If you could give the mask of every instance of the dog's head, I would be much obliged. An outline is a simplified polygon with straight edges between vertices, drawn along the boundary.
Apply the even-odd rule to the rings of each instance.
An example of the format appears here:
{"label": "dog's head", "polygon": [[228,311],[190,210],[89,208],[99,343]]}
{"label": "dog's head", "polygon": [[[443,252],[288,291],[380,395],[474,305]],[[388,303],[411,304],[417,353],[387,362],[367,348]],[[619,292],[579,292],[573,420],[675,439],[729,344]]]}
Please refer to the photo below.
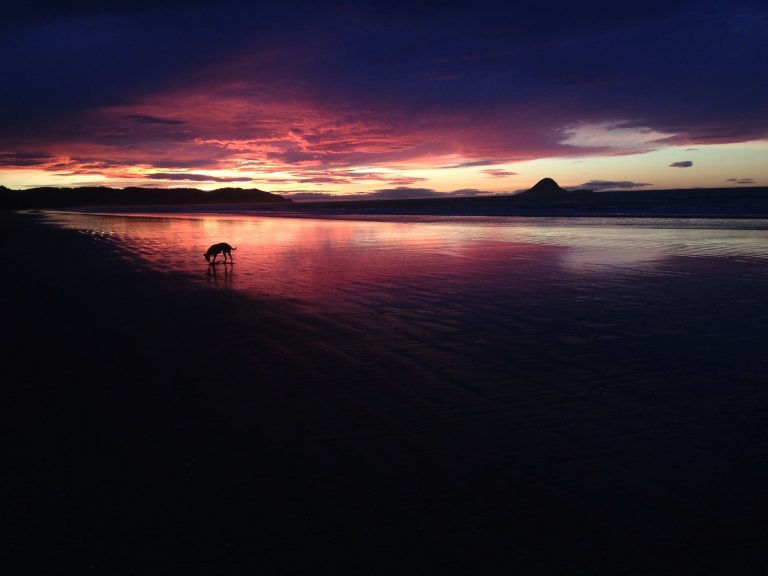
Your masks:
{"label": "dog's head", "polygon": [[203,255],[206,260],[206,261],[210,263],[210,254],[207,252],[203,254]]}

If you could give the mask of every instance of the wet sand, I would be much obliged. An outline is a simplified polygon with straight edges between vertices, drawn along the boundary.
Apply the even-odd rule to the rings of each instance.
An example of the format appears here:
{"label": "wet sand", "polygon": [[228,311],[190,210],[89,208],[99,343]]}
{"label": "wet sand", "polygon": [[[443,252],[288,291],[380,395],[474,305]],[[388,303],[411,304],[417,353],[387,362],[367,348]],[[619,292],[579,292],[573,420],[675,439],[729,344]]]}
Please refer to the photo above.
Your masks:
{"label": "wet sand", "polygon": [[[514,322],[477,323],[478,304],[457,300],[452,310],[434,310],[425,291],[401,295],[409,314],[311,313],[275,296],[258,299],[189,282],[187,276],[130,267],[108,242],[41,224],[32,216],[1,214],[3,245],[9,248],[2,287],[4,360],[9,410],[11,549],[29,573],[342,574],[477,574],[540,573],[583,574],[759,574],[765,570],[768,399],[764,291],[747,281],[701,287],[706,270],[658,280],[667,300],[639,299],[633,290],[613,297],[623,304],[606,313],[597,294],[535,302],[535,315],[526,311],[525,290],[515,302]],[[736,263],[729,278],[747,270]]]}

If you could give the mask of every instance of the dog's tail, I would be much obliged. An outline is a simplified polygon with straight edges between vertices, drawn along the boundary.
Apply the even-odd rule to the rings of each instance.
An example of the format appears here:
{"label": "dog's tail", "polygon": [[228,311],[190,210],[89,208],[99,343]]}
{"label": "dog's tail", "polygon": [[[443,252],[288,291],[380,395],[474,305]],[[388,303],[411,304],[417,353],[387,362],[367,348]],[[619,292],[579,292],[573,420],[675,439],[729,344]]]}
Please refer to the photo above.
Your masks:
{"label": "dog's tail", "polygon": [[234,247],[233,246],[232,251],[234,251],[238,248],[236,247]]}

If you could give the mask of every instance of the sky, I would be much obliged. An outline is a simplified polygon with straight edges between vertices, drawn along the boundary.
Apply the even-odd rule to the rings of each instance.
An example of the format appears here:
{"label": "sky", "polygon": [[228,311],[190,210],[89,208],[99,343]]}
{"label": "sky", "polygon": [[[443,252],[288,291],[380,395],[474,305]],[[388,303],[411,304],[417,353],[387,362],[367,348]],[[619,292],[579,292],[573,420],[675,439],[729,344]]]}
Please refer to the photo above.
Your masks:
{"label": "sky", "polygon": [[83,1],[50,4],[32,1],[4,9],[0,25],[0,184],[12,188],[85,185],[218,188],[232,186],[263,189],[297,199],[360,194],[383,197],[494,194],[526,189],[545,176],[555,178],[563,187],[632,190],[662,188],[768,186],[768,3],[752,1],[541,2],[537,1],[407,2],[193,1],[111,3]]}

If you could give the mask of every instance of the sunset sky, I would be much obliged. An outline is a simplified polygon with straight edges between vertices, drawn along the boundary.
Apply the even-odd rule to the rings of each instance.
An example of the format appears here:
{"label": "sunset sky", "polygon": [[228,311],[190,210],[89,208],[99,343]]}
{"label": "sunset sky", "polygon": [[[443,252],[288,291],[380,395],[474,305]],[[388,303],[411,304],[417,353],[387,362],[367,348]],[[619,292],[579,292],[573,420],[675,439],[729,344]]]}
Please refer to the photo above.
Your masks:
{"label": "sunset sky", "polygon": [[298,198],[321,194],[375,193],[381,196],[498,193],[527,188],[546,175],[567,187],[589,187],[597,190],[768,185],[768,9],[765,2],[732,1],[567,2],[291,2],[164,2],[162,10],[153,2],[142,0],[112,8],[108,3],[70,2],[52,5],[30,2],[4,9],[0,23],[0,184],[12,188],[87,185],[218,188],[226,186],[253,187]]}

